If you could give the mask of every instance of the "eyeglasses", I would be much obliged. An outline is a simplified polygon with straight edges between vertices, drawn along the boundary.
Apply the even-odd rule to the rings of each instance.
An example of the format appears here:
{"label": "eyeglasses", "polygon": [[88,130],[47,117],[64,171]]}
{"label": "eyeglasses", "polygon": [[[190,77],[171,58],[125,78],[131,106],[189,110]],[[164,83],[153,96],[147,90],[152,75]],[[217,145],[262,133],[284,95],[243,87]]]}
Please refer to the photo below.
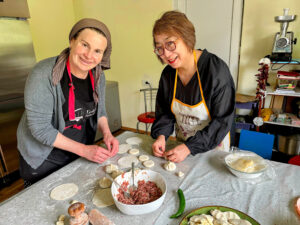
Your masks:
{"label": "eyeglasses", "polygon": [[174,41],[169,41],[164,44],[164,46],[161,46],[154,49],[154,53],[159,56],[163,55],[164,53],[164,49],[167,49],[169,51],[174,51],[176,48],[176,40]]}

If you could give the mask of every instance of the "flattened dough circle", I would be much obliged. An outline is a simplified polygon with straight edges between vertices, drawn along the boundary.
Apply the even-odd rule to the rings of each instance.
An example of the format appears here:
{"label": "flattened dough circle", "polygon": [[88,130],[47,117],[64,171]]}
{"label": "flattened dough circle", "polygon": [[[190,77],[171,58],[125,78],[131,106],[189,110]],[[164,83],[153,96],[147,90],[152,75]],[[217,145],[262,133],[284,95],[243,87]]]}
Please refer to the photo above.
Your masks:
{"label": "flattened dough circle", "polygon": [[139,158],[140,161],[143,162],[149,160],[149,157],[146,155],[140,155]]}
{"label": "flattened dough circle", "polygon": [[126,168],[131,167],[132,162],[134,162],[135,165],[138,165],[139,161],[136,156],[130,155],[129,156],[125,156],[119,159],[118,162],[119,166],[122,168]]}
{"label": "flattened dough circle", "polygon": [[142,139],[138,137],[130,137],[132,138],[127,138],[126,141],[127,144],[134,145],[140,145],[138,144],[142,143]]}
{"label": "flattened dough circle", "polygon": [[76,193],[77,195],[78,190],[78,186],[76,184],[72,183],[67,183],[58,186],[51,190],[50,197],[55,200],[64,200],[73,197]]}
{"label": "flattened dough circle", "polygon": [[119,144],[119,149],[118,154],[123,154],[127,152],[131,147],[131,145],[129,144],[121,144],[120,146]]}
{"label": "flattened dough circle", "polygon": [[98,189],[95,193],[93,197],[92,201],[94,205],[100,208],[103,208],[114,204],[114,201],[111,193],[111,189],[109,188],[105,188],[107,189]]}
{"label": "flattened dough circle", "polygon": [[129,154],[134,155],[138,155],[139,153],[139,149],[132,148],[134,149],[130,149],[128,152]]}
{"label": "flattened dough circle", "polygon": [[99,185],[100,187],[105,189],[106,188],[112,187],[111,186],[112,182],[109,178],[105,177],[102,177],[99,181]]}
{"label": "flattened dough circle", "polygon": [[150,168],[154,166],[154,161],[150,160],[146,160],[148,161],[144,161],[143,164],[145,167]]}

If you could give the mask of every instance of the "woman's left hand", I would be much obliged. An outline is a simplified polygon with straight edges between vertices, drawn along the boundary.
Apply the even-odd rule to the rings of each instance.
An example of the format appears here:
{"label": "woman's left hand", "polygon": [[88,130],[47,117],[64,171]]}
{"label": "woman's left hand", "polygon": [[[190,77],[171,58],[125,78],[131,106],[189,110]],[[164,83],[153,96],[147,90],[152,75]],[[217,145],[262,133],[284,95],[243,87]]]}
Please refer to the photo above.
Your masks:
{"label": "woman's left hand", "polygon": [[119,149],[119,143],[117,139],[111,134],[107,134],[109,135],[104,135],[104,139],[103,140],[105,144],[106,145],[108,150],[110,151],[111,157],[115,156],[117,153]]}
{"label": "woman's left hand", "polygon": [[188,148],[185,144],[181,144],[170,150],[165,152],[164,155],[167,160],[178,163],[182,161],[190,154],[191,154],[190,150]]}

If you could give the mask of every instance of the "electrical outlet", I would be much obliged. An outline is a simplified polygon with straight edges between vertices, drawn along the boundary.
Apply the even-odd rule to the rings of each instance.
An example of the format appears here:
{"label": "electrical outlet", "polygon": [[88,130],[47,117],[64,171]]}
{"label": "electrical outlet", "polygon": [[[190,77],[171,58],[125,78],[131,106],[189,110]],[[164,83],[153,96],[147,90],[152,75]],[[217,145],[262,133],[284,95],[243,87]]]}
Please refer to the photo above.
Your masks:
{"label": "electrical outlet", "polygon": [[142,80],[142,86],[148,86],[150,83],[148,80]]}

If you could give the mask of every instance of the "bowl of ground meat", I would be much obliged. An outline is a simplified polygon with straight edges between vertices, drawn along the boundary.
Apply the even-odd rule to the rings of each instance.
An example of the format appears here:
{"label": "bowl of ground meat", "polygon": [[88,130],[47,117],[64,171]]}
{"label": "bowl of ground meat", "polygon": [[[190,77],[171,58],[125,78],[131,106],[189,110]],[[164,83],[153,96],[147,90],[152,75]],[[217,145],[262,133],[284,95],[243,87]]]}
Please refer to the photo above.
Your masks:
{"label": "bowl of ground meat", "polygon": [[[111,188],[111,192],[115,203],[118,209],[123,213],[129,215],[137,215],[146,214],[154,211],[160,207],[164,201],[167,189],[166,181],[160,173],[150,170],[135,170],[135,181],[136,189],[132,189],[132,176],[131,172],[124,173],[115,178],[116,183],[113,181]],[[130,194],[130,196],[126,196],[123,191],[128,191]],[[118,186],[119,183],[122,187],[122,188]]]}

